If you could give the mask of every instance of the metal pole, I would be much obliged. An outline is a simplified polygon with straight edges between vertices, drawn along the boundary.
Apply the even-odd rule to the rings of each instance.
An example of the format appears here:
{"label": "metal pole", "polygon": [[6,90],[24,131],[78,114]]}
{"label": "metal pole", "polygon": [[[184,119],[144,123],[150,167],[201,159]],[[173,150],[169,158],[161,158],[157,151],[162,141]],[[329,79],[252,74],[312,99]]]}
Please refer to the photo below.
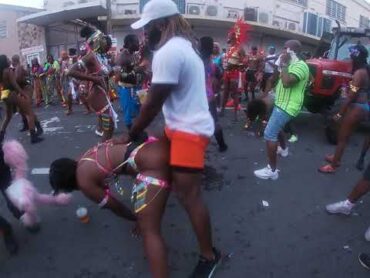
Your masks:
{"label": "metal pole", "polygon": [[337,26],[337,30],[335,34],[335,41],[336,43],[334,53],[334,59],[337,60],[340,46],[339,43],[340,45],[341,29],[341,25],[339,21],[337,20],[336,19],[336,23],[338,27]]}
{"label": "metal pole", "polygon": [[107,14],[107,16],[106,31],[108,35],[112,35],[112,15],[111,0],[106,0]]}

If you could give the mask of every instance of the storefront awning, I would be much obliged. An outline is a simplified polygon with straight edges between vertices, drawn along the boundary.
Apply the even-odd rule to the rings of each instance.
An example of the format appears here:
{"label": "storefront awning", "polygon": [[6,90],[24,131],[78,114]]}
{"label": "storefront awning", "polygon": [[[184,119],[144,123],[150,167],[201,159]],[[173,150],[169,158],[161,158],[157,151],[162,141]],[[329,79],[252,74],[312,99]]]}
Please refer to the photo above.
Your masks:
{"label": "storefront awning", "polygon": [[107,11],[105,1],[101,0],[91,1],[87,3],[80,4],[76,4],[70,7],[59,9],[44,11],[25,16],[18,19],[17,22],[23,23],[27,23],[42,26],[48,25],[52,23],[60,22],[64,22],[77,19],[83,19],[96,17],[106,15]]}

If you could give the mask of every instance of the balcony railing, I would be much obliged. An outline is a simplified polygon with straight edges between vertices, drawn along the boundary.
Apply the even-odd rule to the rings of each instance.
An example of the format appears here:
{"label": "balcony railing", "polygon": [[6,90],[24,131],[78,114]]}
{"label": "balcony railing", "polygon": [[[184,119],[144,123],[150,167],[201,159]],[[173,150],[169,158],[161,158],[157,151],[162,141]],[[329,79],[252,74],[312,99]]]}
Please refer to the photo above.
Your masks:
{"label": "balcony railing", "polygon": [[[211,20],[232,21],[240,17],[244,18],[248,21],[255,22],[260,25],[277,29],[293,32],[304,33],[300,21],[303,22],[303,14],[301,20],[293,20],[273,14],[272,11],[266,11],[256,7],[251,7],[243,9],[240,8],[230,7],[220,4],[217,5],[207,4],[207,2],[195,0],[191,0],[187,2],[183,0],[174,1],[179,5],[182,5],[179,10],[183,11],[183,14],[189,18],[195,18]],[[135,18],[138,18],[144,5],[148,0],[141,0],[140,2],[137,0],[112,0],[112,18],[115,20]],[[81,2],[92,2],[97,0],[71,0],[67,1],[63,1],[64,5],[68,5],[69,1],[78,4]]]}

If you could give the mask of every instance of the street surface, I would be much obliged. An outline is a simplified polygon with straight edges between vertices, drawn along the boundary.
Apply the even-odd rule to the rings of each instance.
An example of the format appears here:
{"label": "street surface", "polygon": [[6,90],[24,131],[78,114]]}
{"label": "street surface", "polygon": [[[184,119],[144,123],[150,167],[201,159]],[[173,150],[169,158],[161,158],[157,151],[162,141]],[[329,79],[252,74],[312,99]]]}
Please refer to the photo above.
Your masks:
{"label": "street surface", "polygon": [[[317,172],[317,168],[322,164],[324,155],[335,149],[326,142],[323,133],[323,122],[321,116],[304,113],[295,122],[300,141],[290,145],[290,156],[284,159],[279,158],[280,178],[276,181],[261,181],[254,177],[253,170],[266,166],[266,154],[263,139],[255,137],[253,132],[244,130],[244,115],[240,112],[241,120],[235,123],[231,120],[232,112],[227,110],[226,116],[221,119],[229,148],[226,153],[219,154],[214,140],[207,150],[207,167],[204,185],[204,197],[211,212],[215,245],[225,252],[232,253],[232,257],[219,268],[214,277],[240,278],[244,277],[259,278],[304,278],[315,277],[330,278],[369,277],[369,273],[358,263],[357,256],[360,251],[370,252],[370,243],[365,241],[364,234],[370,223],[370,202],[368,196],[357,206],[353,215],[348,217],[327,214],[324,209],[326,204],[344,199],[361,175],[354,165],[360,152],[363,135],[359,132],[353,136],[345,153],[340,171],[333,175],[324,175]],[[150,277],[147,263],[143,254],[141,241],[131,237],[132,224],[118,218],[109,211],[100,209],[76,191],[70,207],[40,207],[43,229],[37,234],[29,234],[10,214],[1,198],[0,211],[12,224],[20,246],[18,255],[10,258],[0,240],[0,278],[109,278]],[[67,117],[60,107],[38,108],[37,112],[45,128],[45,141],[40,144],[30,145],[28,135],[17,132],[21,124],[19,115],[12,120],[7,136],[21,140],[29,154],[30,178],[41,192],[51,192],[47,174],[30,175],[33,168],[47,168],[54,159],[62,157],[76,158],[99,140],[94,133],[96,119],[94,115],[87,116],[82,114],[82,107],[75,107],[75,113]],[[169,200],[163,222],[163,231],[169,250],[171,277],[187,277],[197,262],[197,246],[189,221],[176,199],[173,195]],[[80,206],[88,207],[91,222],[83,225],[75,216],[75,210]],[[130,204],[130,178],[122,177],[126,192],[122,198],[126,204]],[[163,124],[160,118],[150,128],[160,133]],[[122,117],[118,131],[123,131]]]}

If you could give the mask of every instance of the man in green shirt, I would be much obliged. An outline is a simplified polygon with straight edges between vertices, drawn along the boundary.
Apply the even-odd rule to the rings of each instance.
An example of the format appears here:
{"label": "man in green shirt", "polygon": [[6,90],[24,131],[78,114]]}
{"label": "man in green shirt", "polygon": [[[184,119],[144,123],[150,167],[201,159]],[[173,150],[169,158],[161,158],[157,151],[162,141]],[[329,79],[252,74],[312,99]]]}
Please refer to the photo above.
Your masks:
{"label": "man in green shirt", "polygon": [[269,179],[276,180],[279,176],[276,164],[277,164],[277,153],[284,157],[288,156],[288,149],[282,131],[285,125],[300,113],[303,104],[305,88],[309,80],[309,70],[307,64],[298,58],[301,48],[301,43],[296,40],[290,40],[285,43],[283,52],[278,59],[277,63],[280,73],[280,77],[276,89],[275,105],[264,133],[264,137],[266,141],[269,164],[264,168],[254,172],[255,176],[262,179]]}
{"label": "man in green shirt", "polygon": [[44,71],[46,74],[46,90],[43,97],[45,102],[45,105],[52,103],[52,98],[53,98],[58,94],[57,83],[57,78],[60,70],[60,66],[58,62],[59,61],[54,60],[53,56],[49,54],[47,57],[47,61],[44,66]]}

